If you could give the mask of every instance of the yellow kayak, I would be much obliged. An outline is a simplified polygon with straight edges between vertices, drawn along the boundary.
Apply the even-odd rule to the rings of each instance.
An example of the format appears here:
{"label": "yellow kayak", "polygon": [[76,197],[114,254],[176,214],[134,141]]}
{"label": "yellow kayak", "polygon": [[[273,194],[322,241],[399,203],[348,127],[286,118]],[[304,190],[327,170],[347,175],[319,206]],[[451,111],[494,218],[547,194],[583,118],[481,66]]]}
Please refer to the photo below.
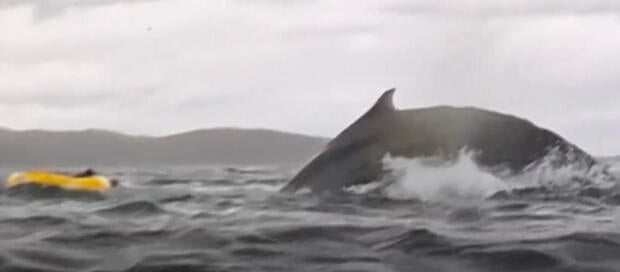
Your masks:
{"label": "yellow kayak", "polygon": [[85,177],[78,177],[42,171],[31,171],[27,172],[20,172],[12,174],[9,178],[5,186],[9,188],[20,185],[29,184],[35,184],[45,186],[54,186],[70,190],[78,190],[96,192],[101,192],[113,187],[114,183],[108,178],[102,176],[96,175]]}

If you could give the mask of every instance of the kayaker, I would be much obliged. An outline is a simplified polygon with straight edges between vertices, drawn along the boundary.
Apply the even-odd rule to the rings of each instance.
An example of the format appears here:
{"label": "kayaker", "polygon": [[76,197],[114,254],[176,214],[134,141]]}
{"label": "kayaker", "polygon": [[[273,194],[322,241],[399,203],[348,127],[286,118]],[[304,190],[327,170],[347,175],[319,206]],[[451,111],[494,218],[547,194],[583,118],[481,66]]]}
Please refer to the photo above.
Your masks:
{"label": "kayaker", "polygon": [[[73,176],[78,178],[83,177],[89,177],[94,176],[99,174],[90,168],[89,168],[84,171],[80,173],[73,175]],[[118,182],[119,183],[117,179],[110,179],[111,186],[114,187],[118,186]]]}
{"label": "kayaker", "polygon": [[97,175],[97,173],[91,169],[89,168],[84,171],[80,173],[73,175],[75,177],[88,177],[92,176]]}

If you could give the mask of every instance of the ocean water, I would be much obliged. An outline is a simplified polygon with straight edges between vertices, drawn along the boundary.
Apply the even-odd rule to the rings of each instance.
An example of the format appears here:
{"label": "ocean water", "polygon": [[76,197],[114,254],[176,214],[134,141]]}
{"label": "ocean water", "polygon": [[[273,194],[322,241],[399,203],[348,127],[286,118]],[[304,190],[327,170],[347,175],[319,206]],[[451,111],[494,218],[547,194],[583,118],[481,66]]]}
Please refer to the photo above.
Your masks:
{"label": "ocean water", "polygon": [[[98,169],[121,180],[121,186],[103,194],[89,194],[62,191],[51,188],[25,187],[0,191],[0,271],[341,271],[620,271],[620,192],[615,183],[607,181],[585,183],[572,180],[563,172],[530,175],[517,178],[499,178],[480,170],[465,156],[455,164],[438,166],[415,160],[389,159],[385,164],[395,172],[392,181],[348,188],[347,193],[334,195],[284,194],[277,192],[298,169],[287,166],[218,166],[115,168]],[[24,169],[2,169],[4,179],[11,171]]]}

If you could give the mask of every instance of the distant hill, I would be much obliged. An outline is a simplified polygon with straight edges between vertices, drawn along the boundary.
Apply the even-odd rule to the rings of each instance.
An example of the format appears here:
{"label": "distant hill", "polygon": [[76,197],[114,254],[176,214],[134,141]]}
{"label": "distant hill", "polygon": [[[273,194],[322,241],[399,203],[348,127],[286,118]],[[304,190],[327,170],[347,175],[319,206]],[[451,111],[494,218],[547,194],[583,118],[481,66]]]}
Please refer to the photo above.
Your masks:
{"label": "distant hill", "polygon": [[256,164],[297,163],[305,161],[315,154],[327,143],[328,139],[324,138],[260,129],[244,129],[220,128],[199,130],[162,137],[133,136],[102,130],[67,131],[62,132],[38,130],[19,131],[0,129],[0,165],[29,165],[33,166],[54,165],[74,165],[78,166],[89,165],[163,165],[212,164]]}

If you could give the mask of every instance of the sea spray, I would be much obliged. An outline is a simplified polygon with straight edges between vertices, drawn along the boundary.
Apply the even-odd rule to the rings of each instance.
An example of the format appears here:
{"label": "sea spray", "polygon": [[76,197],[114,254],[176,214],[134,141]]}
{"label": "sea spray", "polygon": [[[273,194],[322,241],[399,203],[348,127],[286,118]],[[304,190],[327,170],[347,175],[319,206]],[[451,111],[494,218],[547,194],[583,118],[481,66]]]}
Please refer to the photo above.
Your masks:
{"label": "sea spray", "polygon": [[498,192],[527,187],[542,187],[557,191],[563,191],[578,190],[585,187],[591,187],[608,188],[615,185],[601,172],[605,169],[595,166],[588,169],[572,165],[554,166],[552,157],[544,159],[526,168],[524,172],[516,174],[499,167],[493,169],[481,168],[476,162],[476,153],[463,149],[454,160],[447,160],[437,157],[408,158],[386,155],[383,160],[384,169],[387,174],[382,180],[365,185],[350,187],[349,191],[360,194],[371,192],[381,191],[386,197],[393,199],[414,199],[426,201],[447,201],[484,199]]}
{"label": "sea spray", "polygon": [[479,169],[473,158],[473,154],[463,151],[455,161],[443,161],[436,158],[420,158],[410,159],[399,157],[386,156],[383,161],[385,169],[391,172],[393,180],[385,189],[385,195],[394,199],[409,199],[413,198],[422,200],[465,199],[482,199],[498,191],[508,189],[504,182],[492,174]]}

